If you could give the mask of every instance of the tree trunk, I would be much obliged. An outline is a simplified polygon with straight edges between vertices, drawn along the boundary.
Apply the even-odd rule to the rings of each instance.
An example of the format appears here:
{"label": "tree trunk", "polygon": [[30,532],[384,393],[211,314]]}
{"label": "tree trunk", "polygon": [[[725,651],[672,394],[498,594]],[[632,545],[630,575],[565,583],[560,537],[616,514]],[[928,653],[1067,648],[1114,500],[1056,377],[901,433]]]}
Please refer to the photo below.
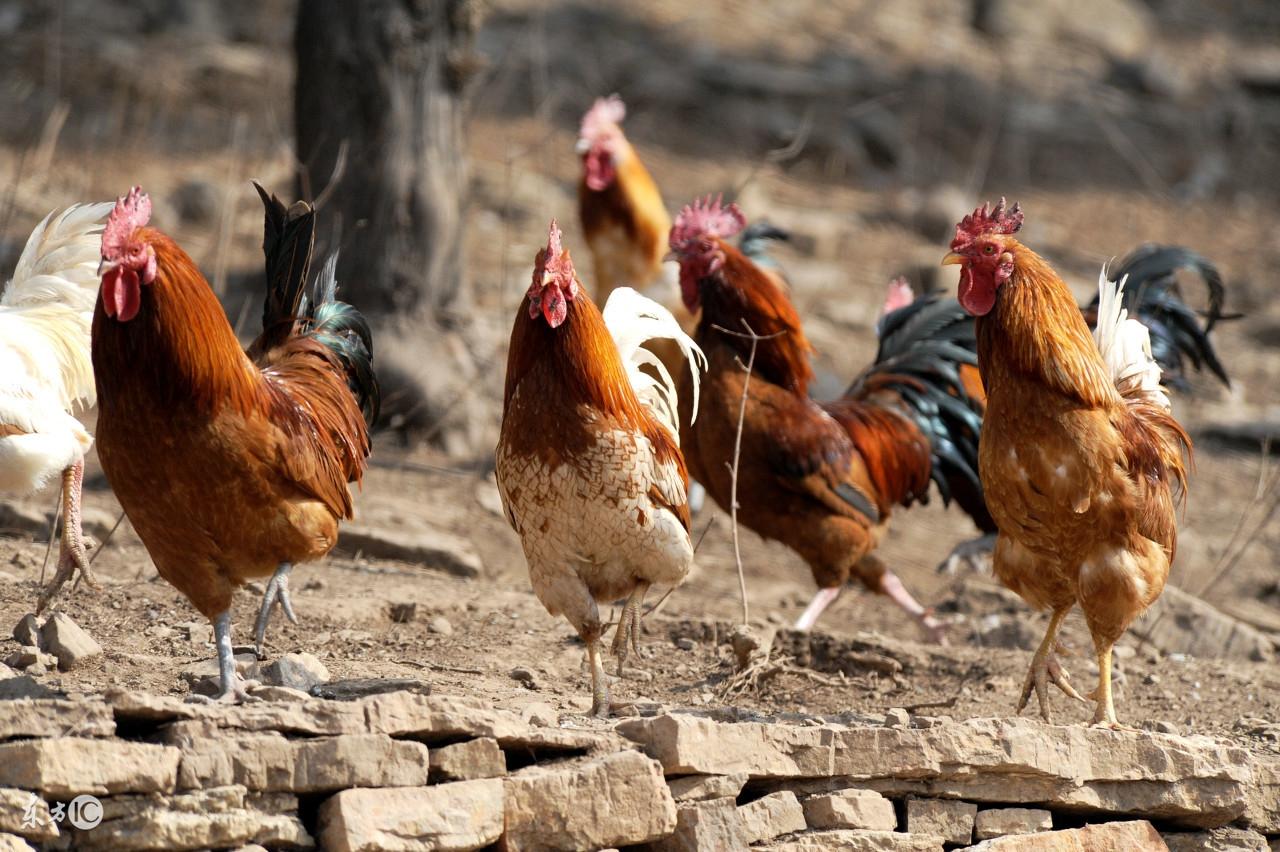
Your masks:
{"label": "tree trunk", "polygon": [[[377,318],[429,319],[448,327],[466,306],[467,293],[461,253],[466,174],[463,134],[463,90],[477,18],[473,0],[300,0],[295,35],[296,60],[295,121],[302,196],[324,195],[320,236],[329,245],[341,245],[337,279],[359,308]],[[345,147],[345,166],[332,186],[326,187]]]}

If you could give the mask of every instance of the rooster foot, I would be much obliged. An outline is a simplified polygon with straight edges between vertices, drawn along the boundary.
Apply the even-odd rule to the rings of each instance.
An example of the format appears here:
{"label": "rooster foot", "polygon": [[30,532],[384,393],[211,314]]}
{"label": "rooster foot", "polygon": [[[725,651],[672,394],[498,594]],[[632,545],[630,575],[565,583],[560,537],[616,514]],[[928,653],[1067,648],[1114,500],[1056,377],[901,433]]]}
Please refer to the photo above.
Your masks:
{"label": "rooster foot", "polygon": [[291,601],[288,582],[292,564],[286,562],[279,565],[266,587],[255,625],[255,651],[260,660],[264,657],[263,646],[267,629],[274,605],[278,602],[290,622],[296,624],[298,620]]}
{"label": "rooster foot", "polygon": [[969,572],[988,576],[992,575],[992,559],[995,543],[996,534],[988,534],[977,538],[959,543],[937,567],[937,573],[956,574],[963,567]]}
{"label": "rooster foot", "polygon": [[208,705],[229,705],[259,703],[262,699],[251,694],[252,690],[262,685],[256,680],[246,680],[237,676],[231,686],[225,689],[216,696],[207,696],[194,694],[186,697],[186,703]]}
{"label": "rooster foot", "polygon": [[590,715],[594,717],[603,719],[608,718],[610,710],[610,701],[608,685],[598,647],[598,640],[593,638],[587,641],[588,659],[591,672],[592,700]]}
{"label": "rooster foot", "polygon": [[1042,717],[1046,723],[1053,724],[1047,685],[1051,682],[1069,697],[1082,701],[1086,700],[1070,683],[1068,674],[1052,653],[1037,653],[1028,671],[1017,706],[1019,716],[1027,705],[1033,689],[1037,697]]}
{"label": "rooster foot", "polygon": [[74,577],[73,590],[78,589],[82,581],[92,589],[100,587],[92,573],[82,530],[80,505],[83,475],[83,461],[79,460],[64,470],[62,480],[63,520],[58,563],[54,577],[38,598],[37,613],[41,613],[55,601],[66,582]]}
{"label": "rooster foot", "polygon": [[627,600],[616,628],[611,650],[617,658],[617,677],[623,677],[624,664],[631,651],[640,656],[639,639],[641,624],[641,615],[643,600],[648,588],[648,583],[640,583]]}

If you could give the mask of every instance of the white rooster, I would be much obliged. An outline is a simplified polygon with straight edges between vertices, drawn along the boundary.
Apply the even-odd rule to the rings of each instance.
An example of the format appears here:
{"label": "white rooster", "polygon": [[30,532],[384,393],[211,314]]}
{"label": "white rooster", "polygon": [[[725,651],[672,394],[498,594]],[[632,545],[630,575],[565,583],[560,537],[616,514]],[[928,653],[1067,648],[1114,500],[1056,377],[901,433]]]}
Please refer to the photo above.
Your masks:
{"label": "white rooster", "polygon": [[80,504],[84,458],[93,440],[85,428],[71,413],[75,406],[91,406],[96,396],[90,356],[90,327],[98,290],[98,265],[103,221],[112,207],[111,203],[76,205],[47,216],[32,232],[0,301],[0,494],[29,495],[60,474],[64,517],[56,576],[40,596],[40,609],[46,608],[66,581],[76,574],[93,585],[81,531]]}

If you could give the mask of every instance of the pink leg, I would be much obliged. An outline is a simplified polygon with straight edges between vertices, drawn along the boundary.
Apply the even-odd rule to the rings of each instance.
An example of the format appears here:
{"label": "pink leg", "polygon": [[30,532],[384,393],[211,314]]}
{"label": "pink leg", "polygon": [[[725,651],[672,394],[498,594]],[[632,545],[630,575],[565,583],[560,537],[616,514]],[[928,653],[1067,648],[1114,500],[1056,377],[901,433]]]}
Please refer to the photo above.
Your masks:
{"label": "pink leg", "polygon": [[888,597],[922,626],[931,642],[945,644],[945,634],[944,625],[933,616],[932,611],[922,606],[905,587],[897,576],[887,569],[880,578],[880,591]]}
{"label": "pink leg", "polygon": [[83,580],[92,588],[96,588],[97,584],[92,575],[83,538],[81,519],[81,502],[84,466],[82,458],[65,470],[62,477],[63,499],[63,520],[58,563],[56,574],[39,598],[37,610],[42,613],[56,598],[65,582],[78,574],[75,587]]}
{"label": "pink leg", "polygon": [[794,625],[794,629],[800,631],[810,631],[824,610],[837,599],[843,590],[843,586],[819,589],[811,602]]}

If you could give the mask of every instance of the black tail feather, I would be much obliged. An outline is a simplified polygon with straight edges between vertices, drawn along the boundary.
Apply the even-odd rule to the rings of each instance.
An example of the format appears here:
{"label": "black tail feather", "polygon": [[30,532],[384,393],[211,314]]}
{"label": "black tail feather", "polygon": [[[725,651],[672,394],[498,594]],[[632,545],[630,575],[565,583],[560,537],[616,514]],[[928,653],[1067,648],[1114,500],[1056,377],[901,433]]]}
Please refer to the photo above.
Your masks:
{"label": "black tail feather", "polygon": [[288,206],[254,182],[265,208],[264,249],[267,286],[262,333],[249,349],[249,354],[257,359],[297,334],[311,337],[335,354],[343,365],[349,386],[360,407],[366,423],[372,427],[380,408],[380,389],[372,366],[373,352],[371,329],[365,317],[354,307],[336,298],[336,252],[329,256],[307,293],[307,284],[314,249],[315,211],[308,202],[300,201]]}
{"label": "black tail feather", "polygon": [[[1212,262],[1195,252],[1182,247],[1144,244],[1129,254],[1109,275],[1114,281],[1127,276],[1124,294],[1124,306],[1149,328],[1153,356],[1164,370],[1163,384],[1185,392],[1190,386],[1186,379],[1185,361],[1198,371],[1207,368],[1227,387],[1231,386],[1230,379],[1209,338],[1209,333],[1219,320],[1238,318],[1239,314],[1224,313],[1225,284],[1219,271]],[[1193,271],[1202,278],[1208,289],[1208,308],[1201,316],[1183,301],[1176,275],[1181,270]],[[1086,310],[1087,318],[1096,318],[1097,302],[1097,296]]]}
{"label": "black tail feather", "polygon": [[955,498],[983,529],[992,522],[984,504],[978,472],[978,445],[985,402],[970,396],[959,373],[964,366],[977,368],[975,324],[954,299],[925,296],[884,316],[880,324],[880,344],[875,362],[845,391],[848,398],[898,400],[900,412],[910,418],[931,443],[931,477],[946,505]]}
{"label": "black tail feather", "polygon": [[764,220],[758,220],[746,226],[739,237],[739,248],[745,256],[758,265],[769,268],[777,268],[778,264],[768,251],[769,243],[773,241],[790,241],[791,233]]}

